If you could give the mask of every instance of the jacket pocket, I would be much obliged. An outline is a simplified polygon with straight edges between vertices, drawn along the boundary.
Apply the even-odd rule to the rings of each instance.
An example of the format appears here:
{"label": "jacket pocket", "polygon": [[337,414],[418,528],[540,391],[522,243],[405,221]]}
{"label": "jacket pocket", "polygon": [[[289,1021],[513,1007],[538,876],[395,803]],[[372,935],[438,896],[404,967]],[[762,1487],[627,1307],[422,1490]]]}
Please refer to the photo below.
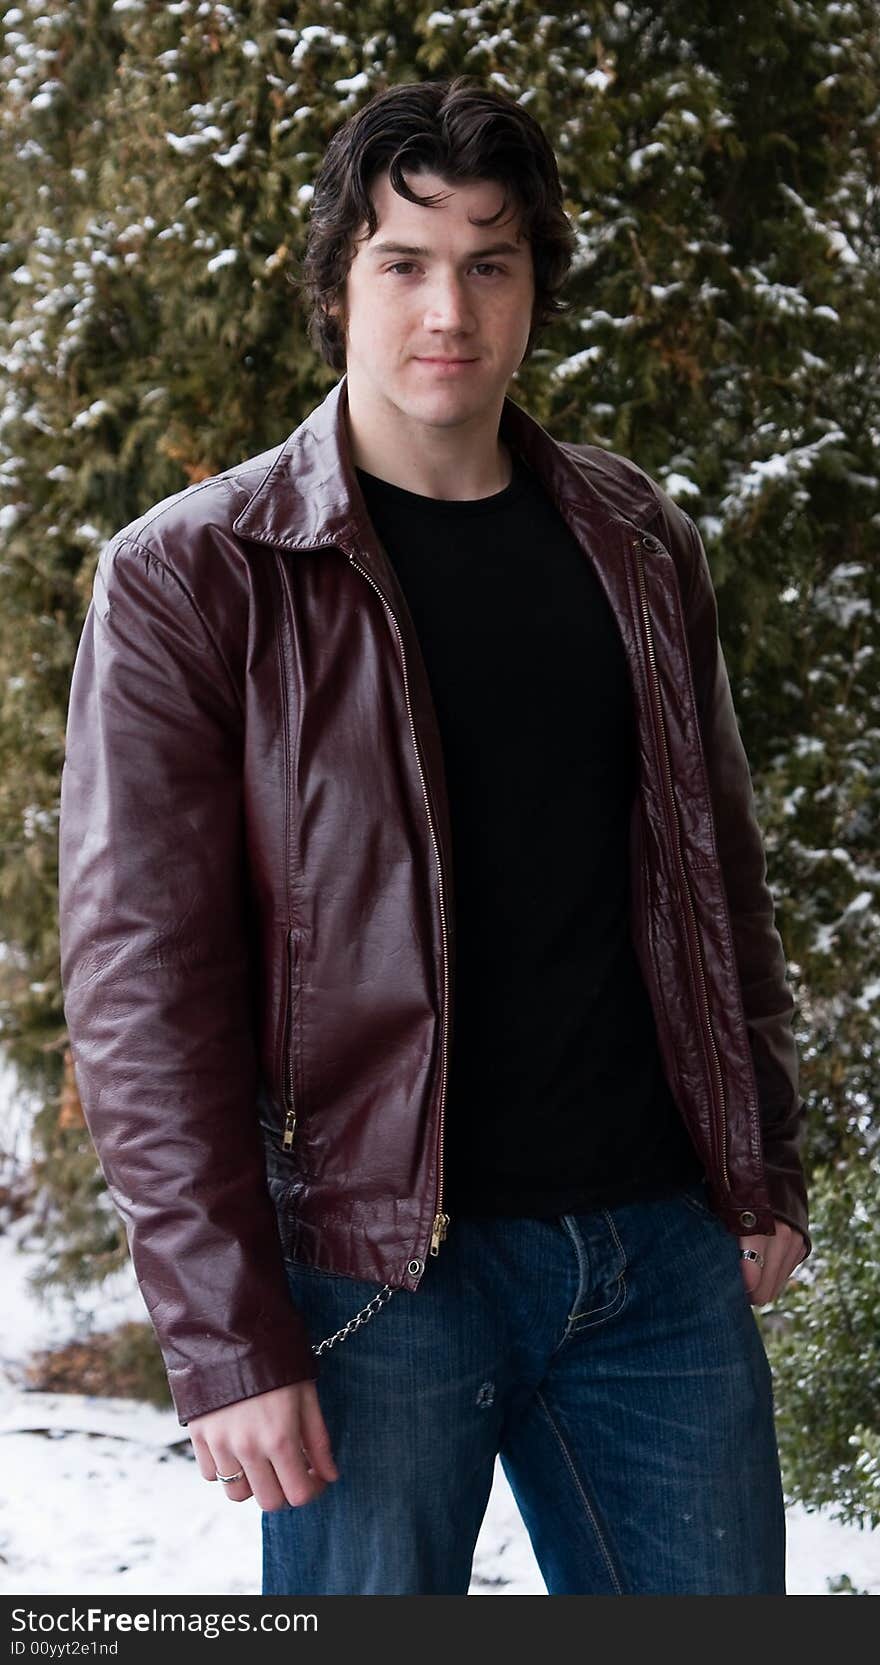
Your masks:
{"label": "jacket pocket", "polygon": [[288,928],[285,938],[285,959],[282,982],[282,1014],[279,1053],[276,1063],[276,1073],[282,1116],[280,1140],[282,1151],[289,1152],[293,1148],[301,1107],[299,1056],[301,988],[299,978],[299,954],[295,929]]}

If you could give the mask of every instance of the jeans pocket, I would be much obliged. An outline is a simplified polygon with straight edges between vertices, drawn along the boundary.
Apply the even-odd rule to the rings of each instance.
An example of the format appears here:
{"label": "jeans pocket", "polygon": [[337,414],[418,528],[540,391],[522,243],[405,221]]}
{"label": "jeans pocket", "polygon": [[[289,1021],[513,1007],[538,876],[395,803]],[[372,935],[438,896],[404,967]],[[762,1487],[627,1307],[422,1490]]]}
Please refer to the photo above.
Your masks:
{"label": "jeans pocket", "polygon": [[305,1274],[331,1279],[336,1279],[342,1286],[346,1283],[351,1284],[354,1280],[349,1279],[331,1269],[319,1267],[287,1255],[284,1258],[285,1267],[289,1275],[294,1276]]}
{"label": "jeans pocket", "polygon": [[332,1283],[341,1296],[349,1300],[353,1292],[355,1296],[369,1302],[387,1286],[376,1280],[356,1279],[349,1275],[330,1268],[317,1266],[285,1251],[283,1257],[285,1270],[289,1279],[298,1279],[301,1275],[326,1280]]}
{"label": "jeans pocket", "polygon": [[701,1217],[723,1227],[723,1223],[710,1204],[706,1182],[702,1180],[698,1180],[685,1188],[681,1194],[683,1201],[696,1213]]}

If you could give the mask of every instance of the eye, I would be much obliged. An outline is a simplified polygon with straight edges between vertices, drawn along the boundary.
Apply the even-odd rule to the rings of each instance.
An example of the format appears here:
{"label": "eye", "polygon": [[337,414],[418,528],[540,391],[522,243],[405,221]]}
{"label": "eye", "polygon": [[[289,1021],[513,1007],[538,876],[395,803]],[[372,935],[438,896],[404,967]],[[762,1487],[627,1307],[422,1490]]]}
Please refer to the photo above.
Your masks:
{"label": "eye", "polygon": [[[489,262],[477,262],[475,268],[481,268],[486,271],[503,273],[504,269],[496,264]],[[386,269],[390,272],[397,272],[403,267],[412,267],[415,262],[403,260],[395,263]]]}

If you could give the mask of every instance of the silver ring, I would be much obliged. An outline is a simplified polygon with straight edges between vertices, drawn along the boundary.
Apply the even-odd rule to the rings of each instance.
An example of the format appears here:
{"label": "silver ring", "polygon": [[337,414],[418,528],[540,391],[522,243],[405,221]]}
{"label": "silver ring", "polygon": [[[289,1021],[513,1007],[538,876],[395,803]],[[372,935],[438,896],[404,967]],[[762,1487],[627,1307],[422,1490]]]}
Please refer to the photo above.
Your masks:
{"label": "silver ring", "polygon": [[755,1261],[762,1267],[764,1266],[764,1256],[760,1253],[750,1248],[740,1249],[740,1257]]}
{"label": "silver ring", "polygon": [[215,1470],[216,1478],[224,1483],[230,1483],[245,1478],[244,1471],[240,1470],[231,1476],[224,1476]]}

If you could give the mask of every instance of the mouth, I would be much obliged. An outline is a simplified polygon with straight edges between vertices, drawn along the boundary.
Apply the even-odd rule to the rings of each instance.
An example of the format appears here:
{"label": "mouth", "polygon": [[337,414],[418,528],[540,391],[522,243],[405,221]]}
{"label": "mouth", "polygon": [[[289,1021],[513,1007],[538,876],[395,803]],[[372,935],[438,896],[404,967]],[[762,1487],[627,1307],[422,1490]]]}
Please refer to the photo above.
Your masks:
{"label": "mouth", "polygon": [[417,362],[430,366],[437,369],[447,371],[462,370],[478,362],[477,358],[459,358],[455,359],[435,357],[418,357]]}

